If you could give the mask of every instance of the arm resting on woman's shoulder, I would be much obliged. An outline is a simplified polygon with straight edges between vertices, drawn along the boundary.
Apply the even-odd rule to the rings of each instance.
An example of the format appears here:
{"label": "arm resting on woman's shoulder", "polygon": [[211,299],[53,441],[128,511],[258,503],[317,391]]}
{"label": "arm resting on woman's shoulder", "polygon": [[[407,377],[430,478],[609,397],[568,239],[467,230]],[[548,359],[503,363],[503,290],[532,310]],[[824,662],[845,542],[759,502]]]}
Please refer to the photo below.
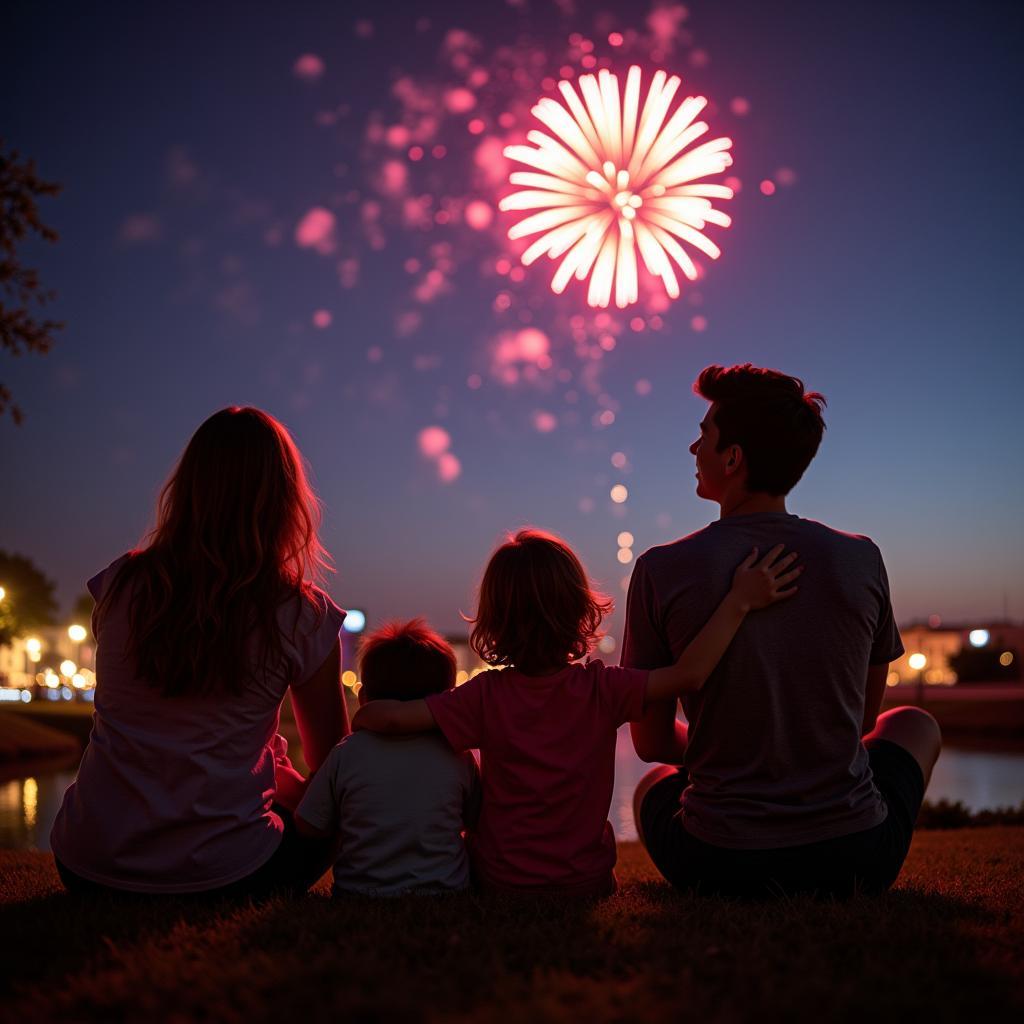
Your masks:
{"label": "arm resting on woman's shoulder", "polygon": [[306,762],[312,771],[316,771],[336,744],[350,732],[348,717],[341,681],[341,643],[339,639],[321,666],[302,686],[291,689],[291,700]]}

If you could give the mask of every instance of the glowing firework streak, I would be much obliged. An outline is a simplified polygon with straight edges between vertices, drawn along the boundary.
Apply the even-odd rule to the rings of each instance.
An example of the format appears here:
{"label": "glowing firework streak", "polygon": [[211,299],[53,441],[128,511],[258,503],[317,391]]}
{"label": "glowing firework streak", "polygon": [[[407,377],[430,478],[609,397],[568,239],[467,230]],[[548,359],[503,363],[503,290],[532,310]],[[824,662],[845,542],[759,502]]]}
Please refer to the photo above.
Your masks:
{"label": "glowing firework streak", "polygon": [[525,187],[500,200],[499,208],[508,211],[537,210],[510,228],[509,239],[540,235],[521,256],[524,266],[544,255],[561,260],[550,285],[555,293],[562,293],[572,278],[589,281],[587,301],[593,307],[607,307],[613,298],[620,309],[638,301],[638,256],[652,276],[660,278],[669,297],[678,298],[680,289],[673,262],[691,282],[698,274],[684,243],[717,260],[721,250],[702,232],[708,222],[727,228],[732,218],[712,206],[711,200],[733,198],[732,189],[703,180],[731,166],[731,139],[722,137],[688,148],[710,129],[706,122],[694,120],[707,104],[707,98],[688,96],[669,117],[669,109],[682,80],[657,70],[641,108],[641,69],[633,65],[627,75],[624,94],[620,95],[618,76],[606,70],[579,78],[580,96],[567,80],[559,84],[566,106],[551,98],[542,98],[531,112],[552,134],[533,129],[526,137],[533,145],[511,145],[503,151],[508,158],[535,170],[512,172],[509,184]]}

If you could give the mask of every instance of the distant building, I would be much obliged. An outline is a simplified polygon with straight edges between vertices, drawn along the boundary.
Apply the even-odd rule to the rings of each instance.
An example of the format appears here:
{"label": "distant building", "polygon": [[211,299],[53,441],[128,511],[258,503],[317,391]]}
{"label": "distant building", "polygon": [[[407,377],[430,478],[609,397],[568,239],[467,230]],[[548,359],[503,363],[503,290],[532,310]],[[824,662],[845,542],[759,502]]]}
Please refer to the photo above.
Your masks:
{"label": "distant building", "polygon": [[[954,664],[964,661],[963,652],[975,652],[977,657],[987,653],[985,661],[993,666],[991,681],[998,679],[1015,680],[1020,678],[1020,654],[1024,646],[1024,625],[1003,622],[995,623],[975,623],[970,624],[912,623],[899,628],[906,653],[891,665],[888,681],[890,686],[918,682],[920,677],[926,684],[949,686],[961,682]],[[915,655],[925,657],[924,667],[916,667],[919,659],[911,660]]]}
{"label": "distant building", "polygon": [[95,649],[89,631],[79,623],[68,626],[53,626],[41,627],[12,640],[10,645],[0,646],[0,701],[31,699],[44,690],[53,693],[52,699],[72,699],[77,696],[89,698],[95,685],[94,668]]}

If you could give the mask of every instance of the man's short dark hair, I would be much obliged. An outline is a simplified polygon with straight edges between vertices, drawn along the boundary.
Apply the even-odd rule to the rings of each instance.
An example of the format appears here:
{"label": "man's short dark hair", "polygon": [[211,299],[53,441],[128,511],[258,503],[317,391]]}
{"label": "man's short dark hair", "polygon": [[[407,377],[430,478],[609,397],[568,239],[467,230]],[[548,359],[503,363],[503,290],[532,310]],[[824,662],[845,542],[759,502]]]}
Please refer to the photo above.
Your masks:
{"label": "man's short dark hair", "polygon": [[405,623],[393,622],[386,624],[365,638],[360,651],[359,662],[361,683],[369,700],[390,699],[406,701],[418,699],[450,689],[455,683],[456,661],[452,648],[439,634],[428,628],[422,619],[415,619]]}
{"label": "man's short dark hair", "polygon": [[695,392],[715,405],[714,420],[719,432],[718,451],[734,443],[742,449],[747,467],[746,490],[779,496],[786,495],[798,482],[818,450],[825,427],[821,409],[827,404],[823,395],[816,392],[806,392],[801,379],[747,363],[726,368],[716,365],[709,366],[702,371],[694,385]]}

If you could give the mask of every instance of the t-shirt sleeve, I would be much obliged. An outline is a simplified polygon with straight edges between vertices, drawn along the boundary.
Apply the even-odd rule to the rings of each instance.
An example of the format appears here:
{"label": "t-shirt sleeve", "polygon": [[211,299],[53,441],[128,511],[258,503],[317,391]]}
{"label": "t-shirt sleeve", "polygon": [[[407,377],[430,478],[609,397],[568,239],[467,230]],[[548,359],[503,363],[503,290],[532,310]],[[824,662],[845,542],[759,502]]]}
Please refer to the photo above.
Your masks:
{"label": "t-shirt sleeve", "polygon": [[91,618],[91,630],[94,638],[98,636],[99,622],[96,614],[97,608],[105,593],[117,575],[130,558],[130,554],[124,554],[110,564],[107,568],[96,574],[87,581],[86,586],[95,603]]}
{"label": "t-shirt sleeve", "polygon": [[878,560],[878,583],[880,602],[879,615],[873,638],[869,663],[875,665],[892,662],[901,656],[905,649],[895,622],[886,570],[880,552],[876,548]]}
{"label": "t-shirt sleeve", "polygon": [[322,665],[336,643],[346,612],[336,605],[327,594],[318,588],[312,590],[312,601],[304,597],[299,618],[294,635],[292,656],[294,662],[292,672],[293,686],[298,687],[308,681]]}
{"label": "t-shirt sleeve", "polygon": [[647,669],[638,669],[611,666],[602,668],[599,684],[603,704],[609,717],[616,728],[626,722],[638,721],[643,717],[645,689],[649,673]]}
{"label": "t-shirt sleeve", "polygon": [[671,665],[675,660],[658,624],[658,603],[655,587],[642,555],[634,567],[628,591],[623,642],[620,663],[623,667],[648,670]]}
{"label": "t-shirt sleeve", "polygon": [[333,832],[337,830],[340,814],[341,794],[340,775],[344,754],[342,743],[332,749],[327,758],[312,778],[296,810],[297,815],[316,828],[325,832]]}
{"label": "t-shirt sleeve", "polygon": [[426,702],[435,722],[453,750],[458,752],[480,748],[483,742],[483,680],[488,673],[481,673],[460,686],[427,697]]}

